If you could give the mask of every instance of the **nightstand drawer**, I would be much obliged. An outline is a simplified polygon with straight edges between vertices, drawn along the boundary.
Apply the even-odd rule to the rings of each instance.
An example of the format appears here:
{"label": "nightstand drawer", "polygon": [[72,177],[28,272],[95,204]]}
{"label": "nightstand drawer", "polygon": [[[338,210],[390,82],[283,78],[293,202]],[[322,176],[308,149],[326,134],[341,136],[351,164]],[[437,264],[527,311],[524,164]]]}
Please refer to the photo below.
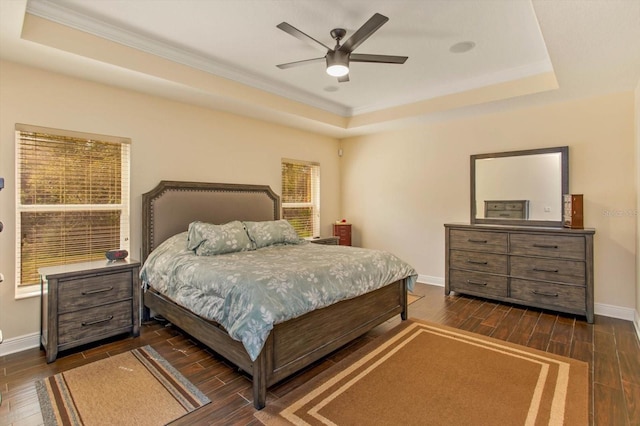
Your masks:
{"label": "nightstand drawer", "polygon": [[41,284],[41,328],[40,343],[45,349],[47,362],[52,362],[57,358],[58,352],[105,338],[128,332],[135,336],[139,335],[140,292],[139,277],[140,262],[129,259],[112,262],[100,260],[40,268]]}
{"label": "nightstand drawer", "polygon": [[450,264],[452,268],[500,274],[507,274],[507,268],[508,258],[506,255],[486,253],[466,251],[450,250]]}
{"label": "nightstand drawer", "polygon": [[58,323],[58,344],[62,345],[84,339],[103,335],[121,329],[132,330],[132,303],[130,300],[59,315]]}
{"label": "nightstand drawer", "polygon": [[62,281],[60,282],[58,290],[58,312],[62,313],[74,310],[87,308],[124,299],[131,299],[133,290],[131,285],[132,279],[130,270],[117,273],[100,275]]}

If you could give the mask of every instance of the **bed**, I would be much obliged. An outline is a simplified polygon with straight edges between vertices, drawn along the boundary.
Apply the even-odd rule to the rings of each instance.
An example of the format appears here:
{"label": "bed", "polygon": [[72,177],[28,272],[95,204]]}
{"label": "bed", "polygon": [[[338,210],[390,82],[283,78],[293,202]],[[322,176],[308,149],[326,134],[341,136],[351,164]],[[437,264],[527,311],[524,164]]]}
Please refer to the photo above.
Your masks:
{"label": "bed", "polygon": [[[266,336],[259,353],[250,354],[245,345],[232,337],[221,323],[206,318],[180,305],[154,287],[150,281],[143,292],[143,318],[148,319],[150,310],[160,315],[234,364],[251,376],[253,384],[253,405],[259,410],[266,404],[267,388],[325,356],[380,324],[399,314],[404,321],[407,317],[407,288],[416,278],[408,275],[389,284],[368,292],[275,324]],[[146,261],[154,249],[185,232],[193,221],[222,224],[234,221],[276,221],[280,219],[280,199],[268,186],[256,185],[163,181],[151,191],[143,195],[143,227],[142,260]],[[309,244],[309,248],[319,251],[320,245]]]}

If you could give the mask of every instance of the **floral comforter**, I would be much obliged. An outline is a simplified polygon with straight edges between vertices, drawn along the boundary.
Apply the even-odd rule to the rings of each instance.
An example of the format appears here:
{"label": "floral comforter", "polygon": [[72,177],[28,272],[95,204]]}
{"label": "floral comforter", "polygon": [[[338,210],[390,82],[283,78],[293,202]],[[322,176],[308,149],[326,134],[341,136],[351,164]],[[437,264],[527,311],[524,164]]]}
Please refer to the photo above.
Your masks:
{"label": "floral comforter", "polygon": [[409,290],[413,289],[418,274],[413,268],[390,253],[376,250],[305,243],[294,245],[274,245],[251,251],[245,251],[212,256],[198,256],[186,247],[187,232],[169,238],[150,254],[141,271],[141,278],[145,288],[150,285],[180,305],[203,317],[223,325],[231,337],[242,342],[252,360],[257,358],[273,325],[343,300],[355,297],[407,277]]}

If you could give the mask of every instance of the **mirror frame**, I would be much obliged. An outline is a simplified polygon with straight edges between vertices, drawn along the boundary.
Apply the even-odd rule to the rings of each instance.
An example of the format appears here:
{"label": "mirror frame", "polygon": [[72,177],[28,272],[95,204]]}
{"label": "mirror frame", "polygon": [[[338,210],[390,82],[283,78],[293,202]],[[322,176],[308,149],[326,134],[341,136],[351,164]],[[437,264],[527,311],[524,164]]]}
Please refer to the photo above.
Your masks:
{"label": "mirror frame", "polygon": [[569,157],[568,146],[557,147],[494,153],[470,155],[470,172],[471,224],[497,224],[504,225],[563,227],[563,216],[559,221],[543,220],[510,219],[490,218],[476,218],[476,181],[475,177],[476,169],[476,160],[492,158],[533,155],[551,153],[561,153],[561,186],[562,192],[561,196],[569,193]]}

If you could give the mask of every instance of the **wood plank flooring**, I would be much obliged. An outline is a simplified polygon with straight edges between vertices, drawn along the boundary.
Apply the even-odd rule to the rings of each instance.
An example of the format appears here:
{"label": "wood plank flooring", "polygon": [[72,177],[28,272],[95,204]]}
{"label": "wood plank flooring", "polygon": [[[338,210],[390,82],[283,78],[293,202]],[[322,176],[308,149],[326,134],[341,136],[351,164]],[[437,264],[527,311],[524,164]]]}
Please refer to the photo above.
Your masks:
{"label": "wood plank flooring", "polygon": [[[593,425],[640,426],[640,346],[632,322],[597,316],[595,324],[590,325],[582,318],[457,295],[445,297],[442,287],[417,284],[415,293],[424,297],[409,306],[409,316],[435,322],[585,361],[590,364],[590,418]],[[152,321],[142,327],[141,336],[137,338],[124,337],[64,353],[53,363],[47,365],[43,351],[35,349],[0,357],[0,389],[3,399],[0,409],[0,425],[41,425],[43,421],[33,383],[38,379],[141,346],[150,344],[209,397],[213,402],[172,424],[181,425],[259,425],[254,421],[250,381],[235,368],[172,326]],[[389,321],[313,366],[269,390],[267,403],[281,397],[400,322],[398,318]]]}

